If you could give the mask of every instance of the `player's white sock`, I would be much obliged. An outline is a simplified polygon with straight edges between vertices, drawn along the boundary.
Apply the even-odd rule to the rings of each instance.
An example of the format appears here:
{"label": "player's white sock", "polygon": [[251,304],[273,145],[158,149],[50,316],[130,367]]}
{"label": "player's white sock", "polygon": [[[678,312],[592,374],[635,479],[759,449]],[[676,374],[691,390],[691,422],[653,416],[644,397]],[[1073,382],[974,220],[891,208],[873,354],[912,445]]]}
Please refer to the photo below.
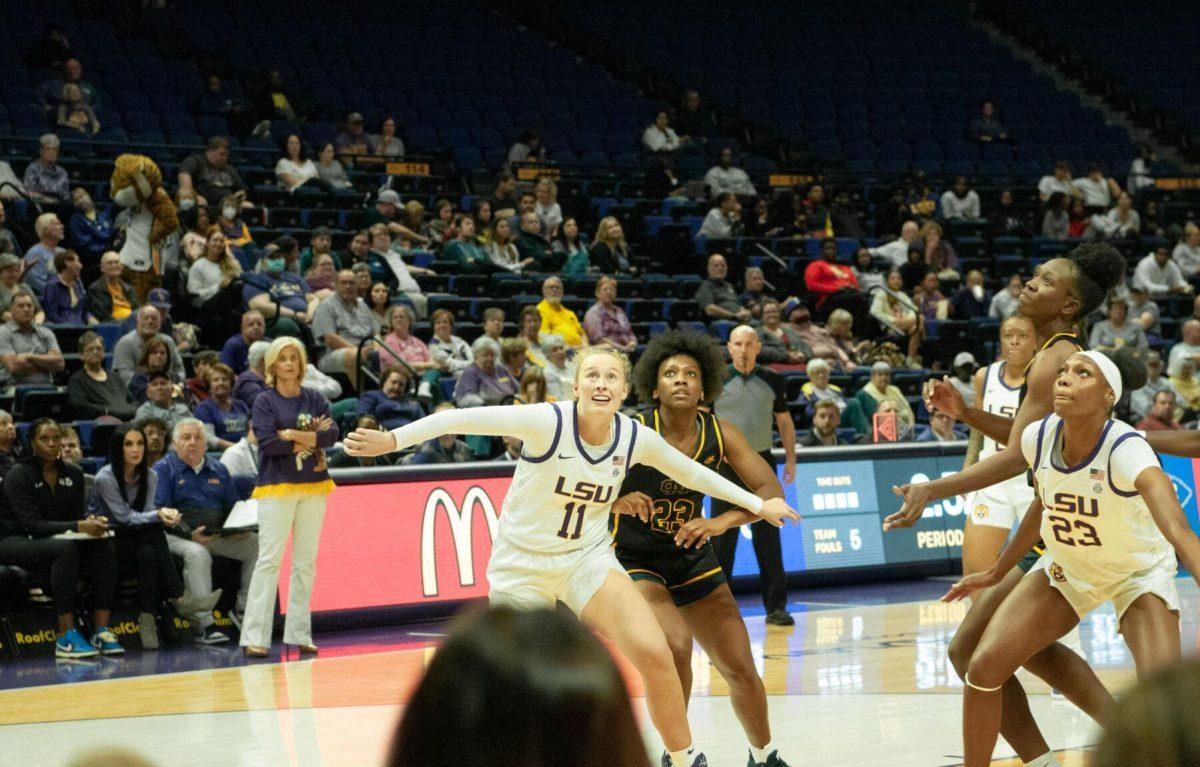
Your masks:
{"label": "player's white sock", "polygon": [[1026,763],[1026,767],[1060,767],[1060,763],[1054,755],[1053,752],[1048,752],[1030,762]]}
{"label": "player's white sock", "polygon": [[689,745],[686,749],[675,751],[670,751],[669,754],[673,767],[691,767],[692,762],[692,758],[695,754],[695,746]]}
{"label": "player's white sock", "polygon": [[753,759],[756,764],[765,764],[772,751],[773,753],[776,749],[770,741],[767,744],[760,748],[750,745],[750,751]]}

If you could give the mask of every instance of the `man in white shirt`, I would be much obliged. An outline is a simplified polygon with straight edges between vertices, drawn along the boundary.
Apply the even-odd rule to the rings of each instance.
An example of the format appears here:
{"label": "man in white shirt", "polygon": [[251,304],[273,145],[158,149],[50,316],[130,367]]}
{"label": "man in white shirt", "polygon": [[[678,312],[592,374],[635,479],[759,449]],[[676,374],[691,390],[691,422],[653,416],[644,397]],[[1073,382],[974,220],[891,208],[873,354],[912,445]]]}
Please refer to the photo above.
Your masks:
{"label": "man in white shirt", "polygon": [[1173,376],[1178,374],[1180,366],[1184,359],[1192,359],[1200,368],[1200,320],[1192,319],[1184,323],[1181,329],[1181,341],[1172,346],[1168,359],[1168,376]]}
{"label": "man in white shirt", "polygon": [[708,212],[697,234],[699,238],[726,238],[735,236],[734,227],[740,227],[740,214],[741,206],[736,196],[730,192],[724,192],[717,197],[715,206]]}
{"label": "man in white shirt", "polygon": [[722,193],[729,192],[736,195],[749,196],[755,195],[756,191],[748,175],[741,169],[732,166],[733,153],[731,148],[727,147],[721,150],[718,164],[708,170],[704,178],[704,183],[708,186],[711,197],[715,198]]}
{"label": "man in white shirt", "polygon": [[977,193],[969,188],[966,176],[957,176],[951,189],[943,193],[940,201],[942,217],[947,220],[960,219],[972,220],[980,217],[980,201]]}
{"label": "man in white shirt", "polygon": [[1113,178],[1105,178],[1103,171],[1098,165],[1093,164],[1089,168],[1087,176],[1075,179],[1071,184],[1082,198],[1085,207],[1090,208],[1107,210],[1112,204],[1114,199],[1121,193],[1119,187]]}
{"label": "man in white shirt", "polygon": [[1153,253],[1140,260],[1135,268],[1132,285],[1140,287],[1152,296],[1164,295],[1171,293],[1190,293],[1193,289],[1184,277],[1180,269],[1170,258],[1169,252],[1166,246],[1158,246]]}
{"label": "man in white shirt", "polygon": [[907,263],[909,246],[917,240],[919,233],[919,228],[916,222],[910,220],[903,223],[898,239],[868,250],[874,256],[884,258],[888,263],[890,268],[898,268]]}
{"label": "man in white shirt", "polygon": [[1069,197],[1078,197],[1079,193],[1072,183],[1071,173],[1069,163],[1060,160],[1056,163],[1053,174],[1044,176],[1040,179],[1037,186],[1039,197],[1044,204],[1054,192],[1060,192]]}
{"label": "man in white shirt", "polygon": [[1172,258],[1186,276],[1190,277],[1200,274],[1200,229],[1194,222],[1188,222],[1184,227],[1184,233],[1182,241],[1177,244],[1172,253]]}

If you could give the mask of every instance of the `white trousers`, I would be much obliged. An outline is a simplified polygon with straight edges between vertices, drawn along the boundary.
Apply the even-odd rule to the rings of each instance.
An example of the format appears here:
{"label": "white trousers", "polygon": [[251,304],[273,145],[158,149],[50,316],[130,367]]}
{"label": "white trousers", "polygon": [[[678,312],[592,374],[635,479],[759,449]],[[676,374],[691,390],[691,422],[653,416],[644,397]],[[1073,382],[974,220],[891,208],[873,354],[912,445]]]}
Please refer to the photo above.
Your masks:
{"label": "white trousers", "polygon": [[274,608],[277,592],[280,567],[289,534],[292,538],[291,572],[283,641],[287,644],[312,644],[311,615],[309,604],[313,586],[318,545],[326,507],[326,497],[322,495],[296,495],[283,497],[258,498],[259,550],[247,601],[240,640],[242,646],[270,647]]}
{"label": "white trousers", "polygon": [[[195,596],[206,596],[212,593],[212,556],[222,556],[242,562],[240,585],[235,607],[240,611],[244,611],[252,575],[259,552],[258,535],[251,533],[243,537],[214,537],[208,546],[174,535],[167,535],[168,546],[171,553],[183,559],[183,577],[186,590]],[[191,623],[202,629],[214,623],[213,613],[209,611],[188,616]]]}

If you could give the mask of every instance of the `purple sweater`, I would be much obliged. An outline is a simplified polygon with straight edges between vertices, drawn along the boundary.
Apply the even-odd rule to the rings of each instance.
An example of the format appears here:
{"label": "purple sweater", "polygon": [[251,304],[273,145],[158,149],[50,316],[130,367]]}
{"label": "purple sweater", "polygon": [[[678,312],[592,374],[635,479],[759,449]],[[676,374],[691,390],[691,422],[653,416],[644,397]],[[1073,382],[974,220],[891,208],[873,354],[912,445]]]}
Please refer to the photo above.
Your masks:
{"label": "purple sweater", "polygon": [[336,425],[317,433],[316,448],[302,453],[293,453],[294,442],[280,439],[277,432],[286,429],[313,430],[313,422],[321,416],[331,416],[329,402],[324,395],[304,387],[297,397],[284,397],[272,388],[266,388],[254,401],[252,412],[253,428],[259,444],[260,466],[254,497],[294,495],[326,494],[333,489],[327,470],[324,449],[332,446],[338,439],[339,431]]}

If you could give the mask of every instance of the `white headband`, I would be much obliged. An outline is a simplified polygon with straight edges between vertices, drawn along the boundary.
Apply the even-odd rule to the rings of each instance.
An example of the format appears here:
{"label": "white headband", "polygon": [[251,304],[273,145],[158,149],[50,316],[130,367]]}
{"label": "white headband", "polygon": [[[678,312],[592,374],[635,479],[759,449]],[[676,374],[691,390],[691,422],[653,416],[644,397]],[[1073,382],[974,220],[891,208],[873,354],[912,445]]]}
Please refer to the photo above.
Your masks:
{"label": "white headband", "polygon": [[1078,356],[1086,357],[1095,363],[1114,392],[1115,399],[1119,401],[1123,392],[1120,371],[1112,360],[1108,356],[1098,351],[1090,350],[1088,351],[1076,352]]}

